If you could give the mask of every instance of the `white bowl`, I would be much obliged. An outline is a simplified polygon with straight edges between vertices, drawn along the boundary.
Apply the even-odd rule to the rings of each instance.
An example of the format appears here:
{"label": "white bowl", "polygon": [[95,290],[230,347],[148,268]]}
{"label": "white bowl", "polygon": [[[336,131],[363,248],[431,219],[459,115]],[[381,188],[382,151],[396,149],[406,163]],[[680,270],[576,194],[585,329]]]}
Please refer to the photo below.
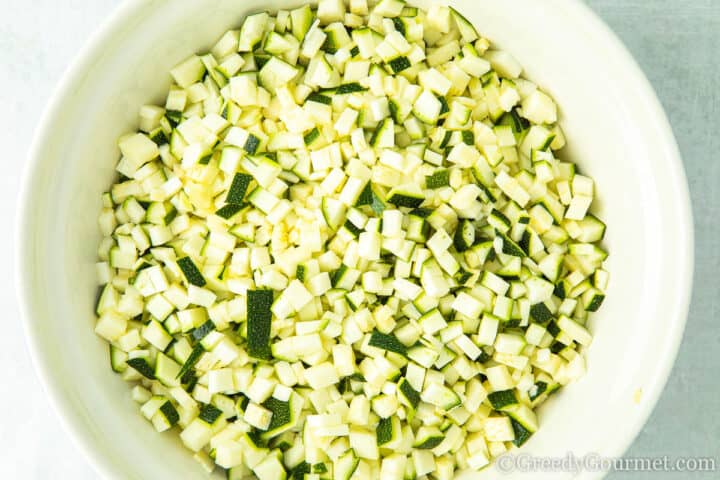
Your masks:
{"label": "white bowl", "polygon": [[[596,180],[598,199],[595,211],[606,221],[611,281],[606,301],[591,322],[595,340],[588,353],[589,374],[554,397],[540,413],[541,429],[519,452],[540,456],[584,455],[590,453],[611,457],[621,456],[645,422],[665,384],[681,338],[687,312],[693,261],[693,232],[686,181],[676,144],[665,116],[648,82],[613,33],[578,0],[460,0],[452,2],[492,41],[518,58],[529,77],[548,90],[558,102],[569,147],[562,153]],[[118,155],[116,137],[136,127],[138,108],[144,103],[161,101],[170,83],[169,69],[189,54],[208,47],[227,29],[238,25],[247,12],[298,5],[297,1],[269,0],[159,1],[127,0],[95,35],[69,70],[47,110],[34,142],[24,186],[19,217],[18,282],[29,344],[48,393],[68,429],[100,473],[109,478],[125,479],[206,478],[197,464],[172,433],[160,435],[139,415],[126,384],[109,369],[106,344],[93,334],[93,304],[97,288],[94,267],[100,236],[96,220],[101,207],[100,196],[111,184]],[[586,472],[582,478],[597,478],[600,473]]]}

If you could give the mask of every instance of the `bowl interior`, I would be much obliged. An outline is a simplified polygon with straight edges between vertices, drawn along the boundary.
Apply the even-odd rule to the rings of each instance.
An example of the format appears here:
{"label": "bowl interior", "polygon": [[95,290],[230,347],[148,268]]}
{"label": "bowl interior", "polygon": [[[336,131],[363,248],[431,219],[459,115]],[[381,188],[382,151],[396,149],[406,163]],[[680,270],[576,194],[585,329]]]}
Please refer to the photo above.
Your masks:
{"label": "bowl interior", "polygon": [[[620,456],[642,426],[663,386],[681,336],[687,308],[692,252],[692,234],[685,178],[667,122],[644,78],[620,44],[578,1],[566,0],[539,2],[532,0],[460,0],[451,2],[486,36],[519,59],[528,77],[552,94],[559,104],[568,146],[561,154],[595,179],[598,199],[593,209],[608,225],[605,243],[611,254],[606,265],[612,276],[607,298],[591,325],[595,340],[588,353],[588,374],[553,398],[540,412],[541,429],[521,451],[540,456],[563,456],[568,450],[579,456],[589,453]],[[138,109],[143,103],[162,102],[170,84],[169,69],[190,53],[210,47],[225,30],[239,25],[244,15],[251,11],[293,7],[300,3],[278,0],[148,1],[126,1],[71,69],[38,134],[24,195],[20,231],[19,273],[31,347],[50,394],[67,425],[105,476],[125,479],[204,478],[200,468],[173,434],[158,435],[139,414],[126,384],[109,369],[106,344],[93,334],[93,304],[97,287],[93,266],[100,237],[96,220],[101,207],[100,196],[111,184],[118,155],[116,137],[136,127]]]}

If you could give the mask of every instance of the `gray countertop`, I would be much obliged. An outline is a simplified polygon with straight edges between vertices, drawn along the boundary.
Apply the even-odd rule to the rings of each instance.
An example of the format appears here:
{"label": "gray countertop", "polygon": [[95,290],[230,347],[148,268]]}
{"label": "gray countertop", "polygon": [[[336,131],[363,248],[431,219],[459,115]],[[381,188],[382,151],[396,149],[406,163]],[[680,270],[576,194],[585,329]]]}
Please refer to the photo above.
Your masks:
{"label": "gray countertop", "polygon": [[[681,149],[692,196],[696,238],[695,285],[688,324],[675,368],[655,411],[626,455],[630,457],[689,457],[714,456],[720,469],[720,417],[717,380],[720,369],[720,311],[720,158],[720,121],[720,0],[586,0],[589,5],[611,26],[632,52],[654,86],[668,114]],[[121,2],[117,0],[36,0],[25,2],[0,0],[0,66],[0,97],[3,113],[0,117],[4,174],[0,176],[0,214],[8,224],[14,220],[18,185],[32,133],[43,108],[64,69],[95,28]],[[75,448],[51,410],[33,370],[22,336],[13,286],[12,262],[13,238],[10,234],[2,236],[0,252],[8,252],[0,270],[0,302],[5,308],[5,320],[0,341],[0,368],[3,378],[0,407],[0,478],[62,478],[87,479],[98,478],[79,451]],[[720,474],[644,473],[611,473],[608,478],[718,478]]]}

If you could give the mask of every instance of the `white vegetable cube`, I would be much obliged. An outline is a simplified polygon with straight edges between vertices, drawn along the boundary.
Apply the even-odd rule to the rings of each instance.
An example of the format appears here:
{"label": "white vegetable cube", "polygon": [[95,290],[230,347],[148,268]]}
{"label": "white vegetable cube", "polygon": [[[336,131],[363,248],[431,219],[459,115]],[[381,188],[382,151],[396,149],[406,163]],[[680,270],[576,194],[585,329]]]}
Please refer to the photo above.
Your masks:
{"label": "white vegetable cube", "polygon": [[226,392],[231,392],[235,391],[235,388],[233,376],[233,370],[230,368],[224,368],[216,370],[211,370],[208,374],[208,389],[211,394]]}
{"label": "white vegetable cube", "polygon": [[406,261],[398,259],[396,262],[394,269],[394,274],[396,278],[407,278],[411,276],[412,270],[412,264],[410,261]]}
{"label": "white vegetable cube", "polygon": [[[473,208],[478,203],[477,200],[481,192],[480,188],[476,185],[471,184],[465,185],[456,190],[449,200],[449,204],[454,208],[460,212],[461,211]],[[467,216],[463,214],[463,218]]]}
{"label": "white vegetable cube", "polygon": [[467,463],[470,468],[474,470],[479,470],[489,464],[489,460],[484,452],[476,452],[471,456],[467,459]]}
{"label": "white vegetable cube", "polygon": [[379,478],[390,480],[403,480],[406,468],[407,458],[404,454],[395,453],[383,458],[381,463],[380,476]]}
{"label": "white vegetable cube", "polygon": [[164,397],[158,396],[153,396],[144,403],[140,409],[141,414],[147,419],[151,420],[153,416],[157,413],[162,405],[167,401]]}
{"label": "white vegetable cube", "polygon": [[320,189],[324,192],[329,195],[334,193],[342,186],[345,181],[346,177],[342,170],[334,167],[320,185]]}
{"label": "white vegetable cube", "polygon": [[275,399],[285,402],[289,402],[293,394],[293,389],[289,387],[282,384],[276,384],[273,390],[272,397]]}
{"label": "white vegetable cube", "polygon": [[587,347],[592,341],[592,337],[586,328],[565,315],[561,315],[558,320],[557,324],[560,329],[578,343]]}
{"label": "white vegetable cube", "polygon": [[205,288],[194,286],[196,285],[189,285],[187,291],[188,299],[190,303],[201,306],[205,307],[209,307],[213,305],[217,297],[213,292]]}
{"label": "white vegetable cube", "polygon": [[159,151],[157,145],[145,135],[141,133],[139,133],[125,137],[119,142],[119,148],[124,157],[132,163],[136,169],[148,162],[154,159],[159,155]]}
{"label": "white vegetable cube", "polygon": [[370,411],[370,402],[366,396],[362,395],[352,397],[347,415],[347,421],[352,424],[360,426],[366,425]]}
{"label": "white vegetable cube", "polygon": [[447,326],[445,319],[437,308],[434,308],[422,315],[418,320],[418,322],[424,333],[428,335],[433,335]]}
{"label": "white vegetable cube", "polygon": [[355,357],[351,345],[337,344],[332,347],[333,364],[339,376],[344,377],[352,375],[355,371]]}
{"label": "white vegetable cube", "polygon": [[438,99],[428,90],[423,90],[423,91],[414,103],[414,110],[420,120],[426,123],[435,123],[440,113],[442,105]]}
{"label": "white vegetable cube", "polygon": [[439,95],[446,96],[452,85],[452,82],[435,68],[430,68],[430,69],[421,71],[418,76],[420,85],[429,90]]}
{"label": "white vegetable cube", "polygon": [[[546,184],[550,182],[554,179],[552,168],[548,162],[543,160],[534,164],[536,177],[536,180],[542,184]],[[566,182],[568,181],[556,182],[556,188],[560,197],[562,197],[563,193],[563,187],[567,187],[568,183]],[[564,186],[560,186],[561,183]]]}
{"label": "white vegetable cube", "polygon": [[528,344],[536,346],[539,346],[542,340],[547,331],[545,327],[536,323],[531,323],[528,327],[525,333],[525,339]]}
{"label": "white vegetable cube", "polygon": [[484,272],[482,282],[481,280],[482,285],[488,288],[494,292],[499,295],[504,295],[508,290],[510,285],[504,280],[500,277],[491,272],[487,271]]}
{"label": "white vegetable cube", "polygon": [[493,308],[493,315],[505,320],[509,320],[512,314],[513,300],[509,298],[502,295],[498,295],[495,300],[495,304]]}
{"label": "white vegetable cube", "polygon": [[[342,203],[348,206],[354,205],[366,184],[366,180],[353,176],[351,176],[346,182],[341,192],[339,199]],[[348,220],[350,220],[350,212],[348,212]]]}
{"label": "white vegetable cube", "polygon": [[428,241],[427,246],[434,254],[438,254],[446,251],[452,244],[452,239],[447,233],[444,229],[438,229]]}
{"label": "white vegetable cube", "polygon": [[193,55],[173,68],[170,72],[174,80],[180,87],[185,88],[202,79],[202,77],[205,72],[205,68],[201,60],[197,55]]}
{"label": "white vegetable cube", "polygon": [[368,77],[370,62],[366,60],[350,60],[346,62],[343,74],[343,83],[346,83],[363,80]]}
{"label": "white vegetable cube", "polygon": [[580,194],[581,195],[574,195],[572,199],[565,214],[565,218],[571,220],[581,220],[585,217],[593,199],[592,197]]}
{"label": "white vegetable cube", "polygon": [[458,262],[453,255],[453,254],[448,251],[443,251],[438,253],[434,253],[435,259],[442,269],[450,275],[455,275],[459,271],[460,267]]}
{"label": "white vegetable cube", "polygon": [[215,137],[198,116],[191,116],[191,117],[183,121],[177,126],[177,130],[188,143],[189,144],[202,144],[210,143],[215,140]]}
{"label": "white vegetable cube", "polygon": [[294,309],[295,311],[299,311],[313,300],[313,296],[305,287],[301,281],[294,280],[290,282],[287,288],[283,293],[283,297],[287,298],[290,304]]}
{"label": "white vegetable cube", "polygon": [[361,258],[372,261],[379,260],[382,241],[381,235],[377,232],[369,231],[360,232],[358,243],[358,253]]}
{"label": "white vegetable cube", "polygon": [[389,116],[390,114],[388,101],[386,97],[381,97],[371,100],[368,106],[372,115],[373,120],[380,121]]}
{"label": "white vegetable cube", "polygon": [[185,446],[191,450],[196,452],[202,449],[210,440],[213,434],[212,427],[198,418],[196,418],[181,432],[180,437]]}
{"label": "white vegetable cube", "polygon": [[447,6],[437,5],[431,5],[427,12],[427,19],[428,25],[443,33],[449,32],[451,25],[451,11]]}
{"label": "white vegetable cube", "polygon": [[411,456],[414,466],[416,476],[421,477],[435,471],[436,467],[434,456],[430,450],[413,449]]}
{"label": "white vegetable cube", "polygon": [[345,13],[345,6],[343,0],[319,0],[317,14],[321,22],[325,24],[338,21],[343,21]]}
{"label": "white vegetable cube", "polygon": [[413,44],[411,49],[407,56],[408,59],[412,65],[416,65],[426,59],[425,51],[417,44]]}
{"label": "white vegetable cube", "polygon": [[[468,145],[464,143],[459,143],[454,146],[446,158],[450,162],[465,168],[469,168],[480,159],[480,154],[477,149],[473,146]],[[472,186],[478,188],[474,185],[470,184],[467,186]]]}
{"label": "white vegetable cube", "polygon": [[557,120],[557,108],[555,102],[546,94],[536,89],[522,101],[522,106],[523,116],[532,122],[538,124],[554,124]]}
{"label": "white vegetable cube", "polygon": [[136,385],[132,390],[132,397],[135,402],[140,403],[146,403],[151,399],[152,395],[150,391],[139,385]]}
{"label": "white vegetable cube", "polygon": [[572,191],[573,195],[584,195],[592,197],[594,194],[594,181],[589,177],[578,174],[574,174],[572,181]]}
{"label": "white vegetable cube", "polygon": [[358,111],[351,108],[346,108],[337,120],[334,125],[335,130],[340,137],[344,137],[349,135],[353,128],[358,117]]}
{"label": "white vegetable cube", "polygon": [[484,53],[484,58],[490,62],[492,66],[500,75],[513,79],[519,77],[522,72],[522,67],[512,55],[503,51],[491,50]]}
{"label": "white vegetable cube", "polygon": [[[117,226],[117,222],[114,211],[110,208],[104,208],[99,218],[99,225],[102,233],[105,237],[109,237],[113,232]],[[144,212],[143,217],[144,219]]]}
{"label": "white vegetable cube", "polygon": [[373,411],[381,418],[389,418],[394,415],[400,405],[397,397],[393,394],[390,395],[386,394],[382,394],[373,398],[371,403]]}
{"label": "white vegetable cube", "polygon": [[508,450],[504,442],[492,441],[488,441],[488,451],[491,458],[497,457],[503,454],[508,451]]}
{"label": "white vegetable cube", "polygon": [[226,441],[215,447],[215,462],[220,466],[227,469],[241,465],[243,460],[242,451],[242,445],[233,441]]}
{"label": "white vegetable cube", "polygon": [[158,126],[160,121],[165,113],[163,108],[153,105],[143,105],[140,109],[139,115],[140,119],[139,122],[141,131],[149,132]]}
{"label": "white vegetable cube", "polygon": [[572,199],[572,196],[569,181],[561,181],[556,183],[556,187],[560,201],[564,205],[569,205]]}
{"label": "white vegetable cube", "polygon": [[260,377],[256,377],[252,382],[249,388],[245,392],[246,396],[254,403],[261,404],[271,396],[277,384],[273,381]]}
{"label": "white vegetable cube", "polygon": [[[377,44],[375,48],[375,52],[383,61],[388,62],[400,54],[389,41],[386,39]],[[371,91],[376,94],[382,92],[382,88],[373,88],[371,85]],[[380,79],[376,77],[378,80],[378,84]]]}
{"label": "white vegetable cube", "polygon": [[509,417],[503,416],[499,416],[497,417],[489,417],[484,420],[483,424],[486,440],[496,442],[512,441],[515,437]]}
{"label": "white vegetable cube", "polygon": [[346,319],[343,323],[343,329],[342,338],[345,343],[351,344],[356,342],[363,338],[363,333],[358,326],[358,324],[352,319]]}
{"label": "white vegetable cube", "polygon": [[351,133],[351,141],[353,149],[358,153],[367,149],[368,145],[365,136],[364,130],[361,128],[355,128]]}
{"label": "white vegetable cube", "polygon": [[433,271],[428,268],[424,268],[421,277],[421,282],[426,294],[427,294],[433,297],[442,297],[448,293],[450,287],[447,281],[441,271]]}
{"label": "white vegetable cube", "polygon": [[284,361],[281,361],[274,364],[274,366],[276,375],[281,384],[292,387],[297,384],[297,377],[294,370],[288,362]]}
{"label": "white vegetable cube", "polygon": [[386,41],[390,43],[397,52],[403,55],[407,54],[411,49],[412,47],[405,38],[400,32],[394,30],[389,33],[386,37]]}
{"label": "white vegetable cube", "polygon": [[505,171],[501,171],[495,178],[495,182],[500,189],[513,200],[523,207],[529,202],[530,196],[527,192],[516,179],[510,176]]}
{"label": "white vegetable cube", "polygon": [[192,392],[192,398],[198,402],[205,403],[210,403],[212,396],[209,392],[207,388],[201,385],[196,385]]}
{"label": "white vegetable cube", "polygon": [[286,471],[278,457],[273,455],[267,455],[261,462],[254,466],[253,471],[258,479],[259,480],[282,480],[286,475]]}
{"label": "white vegetable cube", "polygon": [[253,270],[265,266],[270,265],[271,263],[269,252],[266,247],[254,247],[249,250],[249,257],[250,265]]}
{"label": "white vegetable cube", "polygon": [[401,278],[396,278],[393,283],[393,286],[397,294],[401,299],[411,301],[418,297],[422,292],[422,288],[414,282]]}
{"label": "white vegetable cube", "polygon": [[[363,428],[354,426],[350,428],[349,437],[350,447],[354,450],[358,457],[370,460],[377,460],[379,457],[379,452],[375,432],[369,431]],[[367,424],[367,418],[363,421]]]}
{"label": "white vegetable cube", "polygon": [[177,312],[177,317],[183,331],[187,332],[194,328],[198,327],[207,321],[207,311],[203,308],[192,308]]}
{"label": "white vegetable cube", "polygon": [[259,187],[250,194],[249,199],[252,204],[261,211],[266,214],[270,214],[270,212],[279,204],[279,199],[274,195],[268,191],[260,187]]}
{"label": "white vegetable cube", "polygon": [[272,412],[265,408],[253,402],[249,402],[246,408],[243,418],[247,423],[261,430],[267,430],[270,424],[272,417]]}
{"label": "white vegetable cube", "polygon": [[132,330],[121,336],[118,340],[118,345],[123,351],[128,352],[135,349],[139,346],[141,341],[139,332],[136,330]]}
{"label": "white vegetable cube", "polygon": [[494,391],[506,390],[512,388],[514,385],[512,378],[506,366],[504,365],[497,365],[486,369],[486,375],[490,384]]}
{"label": "white vegetable cube", "polygon": [[479,77],[490,71],[491,66],[489,62],[477,56],[466,54],[457,63],[460,68],[468,74],[472,76]]}
{"label": "white vegetable cube", "polygon": [[247,75],[242,75],[230,78],[230,98],[240,106],[250,106],[256,104],[258,96],[258,87],[254,77]]}
{"label": "white vegetable cube", "polygon": [[[606,270],[599,269],[595,271],[594,280],[594,284],[596,288],[602,291],[606,291],[607,289],[610,278],[609,279],[609,274]],[[566,315],[570,315],[567,312]]]}
{"label": "white vegetable cube", "polygon": [[454,476],[455,462],[457,461],[450,455],[446,454],[436,458],[436,469],[433,476],[439,480],[452,480]]}
{"label": "white vegetable cube", "polygon": [[524,338],[518,335],[505,333],[501,333],[497,335],[494,345],[495,351],[501,353],[513,355],[519,355],[522,351],[526,344]]}
{"label": "white vegetable cube", "polygon": [[199,143],[194,143],[189,145],[184,149],[182,159],[182,165],[184,169],[189,169],[198,163],[203,156],[207,155],[206,148],[203,144]]}
{"label": "white vegetable cube", "polygon": [[170,390],[171,396],[175,399],[182,408],[187,409],[192,409],[197,407],[197,403],[195,401],[190,395],[189,393],[185,391],[182,387],[175,387]]}
{"label": "white vegetable cube", "polygon": [[482,351],[478,346],[473,343],[471,339],[465,335],[462,335],[454,340],[455,345],[462,350],[465,355],[472,360],[475,360],[481,355]]}
{"label": "white vegetable cube", "polygon": [[581,355],[576,355],[568,364],[564,366],[565,374],[570,381],[579,379],[581,377],[586,373],[586,369],[584,357]]}
{"label": "white vegetable cube", "polygon": [[320,438],[325,437],[332,437],[347,436],[349,433],[349,429],[348,425],[342,422],[342,417],[338,414],[325,414],[321,415],[309,415],[306,419],[306,428],[311,430],[313,436]]}
{"label": "white vegetable cube", "polygon": [[403,215],[401,211],[392,209],[387,209],[383,211],[382,235],[386,237],[398,237],[402,236],[403,232],[402,226],[403,222]]}
{"label": "white vegetable cube", "polygon": [[164,351],[172,340],[172,338],[160,323],[152,319],[148,324],[143,327],[142,332],[142,337],[159,350]]}
{"label": "white vegetable cube", "polygon": [[496,337],[499,325],[499,319],[493,315],[485,314],[480,323],[477,340],[482,345],[493,345]]}
{"label": "white vegetable cube", "polygon": [[367,15],[369,11],[368,8],[367,0],[350,0],[349,5],[350,10],[353,14],[358,15]]}
{"label": "white vegetable cube", "polygon": [[338,373],[332,363],[328,362],[325,362],[318,365],[306,369],[304,373],[305,379],[307,381],[311,388],[316,389],[324,388],[335,384],[339,382],[339,378]]}
{"label": "white vegetable cube", "polygon": [[460,292],[453,302],[452,305],[452,309],[457,311],[471,318],[478,318],[484,309],[484,304],[473,297],[464,292]]}
{"label": "white vegetable cube", "polygon": [[[172,110],[181,112],[184,111],[187,103],[187,91],[181,88],[175,86],[171,86],[170,90],[167,96],[165,106],[166,110]],[[178,150],[181,151],[182,147]]]}
{"label": "white vegetable cube", "polygon": [[487,396],[487,392],[480,381],[476,378],[468,381],[466,385],[464,408],[471,412],[476,412]]}
{"label": "white vegetable cube", "polygon": [[376,293],[382,291],[383,287],[383,280],[382,276],[379,272],[375,271],[369,271],[362,274],[362,283],[363,289],[367,292],[372,293]]}
{"label": "white vegetable cube", "polygon": [[[531,277],[526,282],[526,286],[528,290],[527,297],[531,304],[543,302],[551,298],[554,288],[553,284],[541,278],[535,277]],[[576,271],[568,276],[567,279],[573,286],[582,281],[584,277],[580,272]],[[577,279],[577,283],[573,283],[573,279]]]}
{"label": "white vegetable cube", "polygon": [[126,332],[127,326],[127,319],[119,314],[111,311],[108,311],[101,315],[95,327],[95,333],[109,341],[116,341]]}
{"label": "white vegetable cube", "polygon": [[313,296],[318,297],[323,295],[332,288],[330,276],[328,272],[322,272],[317,275],[313,276],[308,282],[309,290]]}

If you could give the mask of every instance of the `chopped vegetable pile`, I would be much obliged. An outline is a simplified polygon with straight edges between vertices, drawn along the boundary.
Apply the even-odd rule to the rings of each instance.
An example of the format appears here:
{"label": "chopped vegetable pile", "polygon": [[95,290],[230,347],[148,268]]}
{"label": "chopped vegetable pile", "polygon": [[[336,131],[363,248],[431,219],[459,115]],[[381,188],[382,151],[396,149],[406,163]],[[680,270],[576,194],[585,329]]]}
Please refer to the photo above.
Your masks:
{"label": "chopped vegetable pile", "polygon": [[607,254],[599,245],[606,226],[590,212],[595,182],[555,155],[565,144],[554,100],[521,75],[522,68],[510,54],[495,50],[456,9],[435,4],[427,12],[399,1],[321,0],[317,6],[248,15],[240,29],[226,32],[207,54],[191,56],[170,71],[174,81],[164,106],[142,106],[138,131],[120,138],[119,179],[103,197],[98,270],[102,284],[95,332],[110,343],[111,367],[130,383],[141,412],[159,432],[173,429],[209,472],[218,464],[231,479],[451,479],[461,471],[482,469],[509,448],[522,445],[539,428],[535,410],[553,392],[585,373],[583,350],[592,342],[585,321],[602,303],[609,275],[601,268]]}

